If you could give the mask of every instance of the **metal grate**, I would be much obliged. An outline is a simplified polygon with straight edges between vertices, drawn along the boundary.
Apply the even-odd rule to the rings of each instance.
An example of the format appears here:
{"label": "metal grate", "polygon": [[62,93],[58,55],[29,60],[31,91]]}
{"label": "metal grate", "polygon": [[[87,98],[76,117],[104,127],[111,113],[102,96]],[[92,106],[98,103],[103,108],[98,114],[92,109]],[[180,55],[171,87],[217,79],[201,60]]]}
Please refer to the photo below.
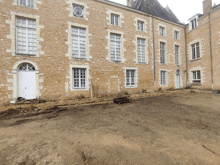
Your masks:
{"label": "metal grate", "polygon": [[20,65],[18,69],[18,71],[35,71],[35,67],[33,65],[26,63],[21,65]]}

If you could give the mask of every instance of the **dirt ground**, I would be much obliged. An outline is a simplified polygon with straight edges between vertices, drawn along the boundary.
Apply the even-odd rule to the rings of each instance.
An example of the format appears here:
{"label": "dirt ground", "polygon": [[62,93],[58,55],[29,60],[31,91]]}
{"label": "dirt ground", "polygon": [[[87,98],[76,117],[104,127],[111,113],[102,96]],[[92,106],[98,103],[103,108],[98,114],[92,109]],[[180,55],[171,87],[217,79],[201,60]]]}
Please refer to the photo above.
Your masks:
{"label": "dirt ground", "polygon": [[220,165],[220,95],[208,93],[194,93],[186,92],[184,93],[176,93],[169,95],[151,96],[134,100],[130,103],[121,105],[110,103],[111,104],[66,107],[55,107],[44,111],[25,113],[21,113],[13,109],[0,113],[0,165],[86,165],[176,165],[180,164],[189,165]]}

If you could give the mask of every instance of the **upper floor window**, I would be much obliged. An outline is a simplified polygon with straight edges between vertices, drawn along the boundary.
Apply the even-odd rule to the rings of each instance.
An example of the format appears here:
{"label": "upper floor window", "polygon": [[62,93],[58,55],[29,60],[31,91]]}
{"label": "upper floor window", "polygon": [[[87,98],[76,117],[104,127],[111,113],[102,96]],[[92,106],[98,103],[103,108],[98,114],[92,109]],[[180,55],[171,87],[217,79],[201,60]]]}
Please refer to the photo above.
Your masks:
{"label": "upper floor window", "polygon": [[17,17],[19,18],[16,18],[16,53],[19,54],[36,55],[36,20],[24,18]]}
{"label": "upper floor window", "polygon": [[191,25],[191,29],[193,29],[197,27],[197,19],[196,18],[194,19],[191,21],[190,20]]}
{"label": "upper floor window", "polygon": [[113,14],[111,14],[111,24],[114,25],[119,26],[119,15]]}
{"label": "upper floor window", "polygon": [[192,71],[192,75],[193,77],[192,82],[195,83],[201,83],[201,77],[200,70],[196,71]]}
{"label": "upper floor window", "polygon": [[196,44],[191,45],[192,51],[192,59],[199,59],[200,57],[200,52],[199,43],[194,43]]}
{"label": "upper floor window", "polygon": [[85,28],[73,27],[72,28],[71,34],[72,38],[72,57],[74,58],[78,58],[85,59],[86,57],[86,30]]}
{"label": "upper floor window", "polygon": [[140,31],[144,31],[144,22],[140,21],[137,21],[137,29]]}
{"label": "upper floor window", "polygon": [[161,42],[160,43],[160,64],[165,64],[166,63],[165,56],[166,58],[165,54],[166,50],[165,51],[166,48],[165,43]]}
{"label": "upper floor window", "polygon": [[84,14],[84,7],[76,4],[73,4],[73,15],[74,17],[83,18]]}
{"label": "upper floor window", "polygon": [[111,61],[121,61],[121,35],[117,34],[112,34],[111,32],[110,37],[110,47],[111,57]]}
{"label": "upper floor window", "polygon": [[179,39],[179,31],[176,31],[175,29],[174,34],[174,39]]}
{"label": "upper floor window", "polygon": [[34,0],[18,0],[18,5],[25,6],[29,7],[34,8]]}
{"label": "upper floor window", "polygon": [[180,59],[179,54],[179,46],[177,45],[175,45],[175,65],[180,65],[180,60],[179,57]]}
{"label": "upper floor window", "polygon": [[145,39],[137,38],[137,45],[138,59],[138,63],[145,63],[146,62],[146,58],[145,45]]}
{"label": "upper floor window", "polygon": [[159,33],[161,36],[165,36],[165,27],[159,26]]}

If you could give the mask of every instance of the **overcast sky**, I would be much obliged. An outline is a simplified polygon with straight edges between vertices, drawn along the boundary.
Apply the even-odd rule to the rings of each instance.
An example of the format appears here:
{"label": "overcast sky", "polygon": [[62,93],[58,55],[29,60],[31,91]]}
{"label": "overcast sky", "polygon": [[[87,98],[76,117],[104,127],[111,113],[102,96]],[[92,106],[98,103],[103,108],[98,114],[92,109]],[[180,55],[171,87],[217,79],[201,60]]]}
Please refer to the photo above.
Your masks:
{"label": "overcast sky", "polygon": [[[166,7],[167,4],[174,13],[178,18],[181,22],[183,22],[188,23],[188,19],[198,13],[204,14],[203,13],[203,6],[202,4],[203,0],[158,0],[161,4],[162,6]],[[126,5],[126,0],[110,0],[112,1]],[[220,0],[212,0],[213,4],[216,3],[216,5],[220,3]]]}

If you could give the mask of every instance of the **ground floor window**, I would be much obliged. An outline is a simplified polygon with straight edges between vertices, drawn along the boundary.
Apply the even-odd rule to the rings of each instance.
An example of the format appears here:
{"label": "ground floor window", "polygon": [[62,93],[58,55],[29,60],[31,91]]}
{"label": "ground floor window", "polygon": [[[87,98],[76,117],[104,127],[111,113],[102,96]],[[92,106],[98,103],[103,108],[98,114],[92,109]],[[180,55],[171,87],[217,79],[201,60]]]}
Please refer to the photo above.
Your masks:
{"label": "ground floor window", "polygon": [[201,75],[200,71],[192,71],[193,80],[191,81],[194,83],[201,83]]}
{"label": "ground floor window", "polygon": [[129,87],[134,87],[136,83],[135,75],[135,73],[136,75],[135,70],[131,70],[127,69],[126,72],[126,86]]}
{"label": "ground floor window", "polygon": [[84,68],[73,68],[73,88],[86,88],[86,69]]}
{"label": "ground floor window", "polygon": [[165,71],[161,71],[160,74],[160,84],[164,86],[166,85],[167,79],[167,72]]}

